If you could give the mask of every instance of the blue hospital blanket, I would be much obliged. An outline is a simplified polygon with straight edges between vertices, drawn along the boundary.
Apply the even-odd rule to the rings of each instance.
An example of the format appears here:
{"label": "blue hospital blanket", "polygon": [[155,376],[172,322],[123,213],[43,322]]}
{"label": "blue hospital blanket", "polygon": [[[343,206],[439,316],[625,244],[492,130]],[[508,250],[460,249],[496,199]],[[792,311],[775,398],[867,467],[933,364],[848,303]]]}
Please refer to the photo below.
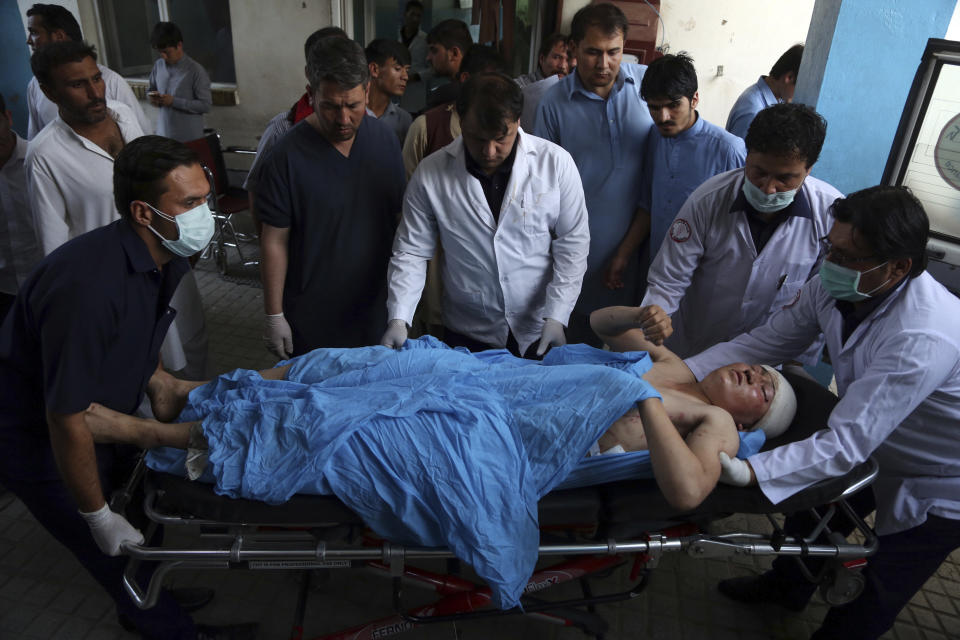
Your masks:
{"label": "blue hospital blanket", "polygon": [[[236,370],[192,391],[180,421],[201,420],[210,448],[210,461],[204,478],[222,495],[281,504],[296,493],[334,494],[381,536],[401,544],[449,548],[491,586],[495,604],[505,609],[516,605],[536,562],[538,544],[537,501],[567,478],[599,436],[634,404],[658,393],[640,377],[652,366],[646,352],[611,353],[576,344],[551,350],[542,362],[518,359],[503,350],[474,353],[450,348],[430,336],[408,341],[401,352],[378,346],[354,349],[319,349],[291,361],[286,381],[267,381],[254,371]],[[152,469],[183,474],[184,451],[154,449],[146,459]]]}

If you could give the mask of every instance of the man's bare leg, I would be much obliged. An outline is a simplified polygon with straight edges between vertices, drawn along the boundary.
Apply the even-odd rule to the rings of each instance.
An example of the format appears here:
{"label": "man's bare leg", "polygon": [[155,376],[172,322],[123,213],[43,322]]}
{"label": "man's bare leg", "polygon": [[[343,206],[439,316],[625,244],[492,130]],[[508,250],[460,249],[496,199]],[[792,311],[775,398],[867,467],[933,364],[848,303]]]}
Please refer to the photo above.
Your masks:
{"label": "man's bare leg", "polygon": [[[200,422],[165,423],[149,419],[140,418],[117,412],[93,402],[84,414],[85,421],[95,441],[99,443],[117,443],[130,444],[145,449],[164,446],[185,449],[201,444],[206,449],[206,441],[202,439],[202,433],[199,427]],[[197,433],[201,434],[202,443],[197,442]]]}
{"label": "man's bare leg", "polygon": [[[162,422],[169,422],[177,418],[186,405],[189,394],[192,390],[210,381],[190,381],[182,380],[173,376],[158,366],[148,382],[147,393],[155,417]],[[291,365],[284,366],[258,371],[262,378],[266,380],[282,380]]]}

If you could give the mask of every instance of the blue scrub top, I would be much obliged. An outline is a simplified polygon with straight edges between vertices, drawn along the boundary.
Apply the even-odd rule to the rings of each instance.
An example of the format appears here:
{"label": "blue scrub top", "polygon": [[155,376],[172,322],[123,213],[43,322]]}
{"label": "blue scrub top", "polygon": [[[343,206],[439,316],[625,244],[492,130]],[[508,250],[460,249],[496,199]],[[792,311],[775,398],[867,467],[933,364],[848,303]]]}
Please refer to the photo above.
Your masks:
{"label": "blue scrub top", "polygon": [[650,261],[654,258],[671,224],[688,196],[706,180],[720,173],[743,166],[746,154],[745,141],[698,116],[696,122],[687,130],[672,138],[662,136],[656,126],[652,125],[648,136],[642,204],[651,214],[650,249]]}
{"label": "blue scrub top", "polygon": [[561,146],[571,154],[580,172],[589,216],[590,250],[581,296],[576,307],[580,313],[587,313],[604,306],[636,303],[637,263],[624,275],[625,287],[614,292],[603,287],[603,271],[630,226],[641,197],[641,181],[645,144],[653,122],[646,104],[640,96],[640,85],[647,66],[623,62],[610,95],[605,100],[583,86],[577,73],[566,76],[545,94],[538,108],[534,133]]}
{"label": "blue scrub top", "polygon": [[757,83],[747,88],[739,97],[730,111],[725,129],[729,132],[744,139],[756,113],[770,106],[780,103],[780,102],[766,83],[762,75]]}
{"label": "blue scrub top", "polygon": [[186,258],[174,258],[159,271],[145,244],[125,218],[72,239],[45,258],[26,280],[0,330],[0,428],[46,430],[45,410],[66,414],[80,412],[95,401],[122,413],[132,413],[139,404],[147,384],[158,363],[160,345],[176,313],[168,304],[182,277],[190,268]]}

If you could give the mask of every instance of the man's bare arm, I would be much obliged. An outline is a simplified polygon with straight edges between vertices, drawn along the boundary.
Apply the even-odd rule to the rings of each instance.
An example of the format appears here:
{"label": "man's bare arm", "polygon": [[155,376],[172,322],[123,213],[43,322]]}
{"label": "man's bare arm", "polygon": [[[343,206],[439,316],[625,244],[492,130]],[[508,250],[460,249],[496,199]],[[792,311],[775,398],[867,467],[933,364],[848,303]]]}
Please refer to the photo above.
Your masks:
{"label": "man's bare arm", "polygon": [[590,321],[593,330],[613,351],[648,351],[655,362],[679,358],[668,349],[660,345],[673,333],[671,320],[661,308],[655,305],[645,307],[637,307],[617,306],[598,309],[591,314]]}
{"label": "man's bare arm", "polygon": [[57,465],[64,482],[77,504],[81,512],[93,512],[103,507],[105,502],[100,482],[93,439],[84,419],[84,413],[63,414],[47,411],[47,420],[52,447]]}
{"label": "man's bare arm", "polygon": [[280,228],[264,223],[262,227],[260,240],[262,253],[261,264],[265,311],[266,314],[278,314],[283,312],[282,303],[284,286],[288,265],[288,248],[290,228]]}
{"label": "man's bare arm", "polygon": [[640,415],[650,454],[656,481],[668,502],[677,509],[691,510],[698,506],[715,487],[720,477],[721,468],[719,458],[720,450],[734,456],[739,446],[736,440],[736,428],[731,417],[721,409],[705,406],[698,424],[686,439],[682,438],[660,402],[647,400],[639,405]]}

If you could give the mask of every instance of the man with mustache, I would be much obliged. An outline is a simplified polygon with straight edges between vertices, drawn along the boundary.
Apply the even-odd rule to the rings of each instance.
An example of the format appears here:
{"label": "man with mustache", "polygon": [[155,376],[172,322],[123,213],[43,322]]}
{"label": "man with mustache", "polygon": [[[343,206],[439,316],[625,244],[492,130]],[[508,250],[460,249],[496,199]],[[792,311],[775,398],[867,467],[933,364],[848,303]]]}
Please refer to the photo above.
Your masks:
{"label": "man with mustache", "polygon": [[114,160],[126,143],[144,134],[135,116],[126,105],[106,99],[103,73],[96,64],[97,54],[91,45],[70,40],[48,44],[34,53],[31,59],[32,70],[45,96],[57,106],[59,115],[30,142],[25,161],[29,201],[42,251],[46,255],[70,239],[114,221],[118,216],[113,200],[112,177]]}
{"label": "man with mustache", "polygon": [[662,56],[649,65],[641,83],[640,92],[654,122],[647,137],[647,145],[642,178],[644,188],[640,206],[628,232],[620,244],[605,273],[606,287],[613,289],[622,287],[622,273],[630,261],[637,261],[636,252],[649,236],[649,259],[653,260],[673,220],[690,193],[710,177],[743,166],[746,150],[743,140],[702,118],[696,110],[699,100],[697,75],[691,58],[682,52]]}
{"label": "man with mustache", "polygon": [[[80,26],[71,12],[62,6],[55,4],[42,4],[33,4],[26,12],[28,36],[26,42],[33,53],[51,43],[71,40],[82,43],[83,38]],[[98,65],[104,80],[106,97],[125,104],[130,108],[144,133],[152,133],[152,125],[144,113],[138,100],[122,76],[103,65]],[[27,140],[31,140],[50,122],[56,117],[58,112],[57,105],[50,101],[41,90],[37,78],[32,78],[27,88],[28,122]]]}
{"label": "man with mustache", "polygon": [[621,62],[629,23],[622,10],[610,3],[588,4],[576,13],[571,24],[571,37],[576,43],[578,65],[575,72],[562,79],[544,95],[537,111],[534,133],[563,147],[573,158],[581,176],[589,217],[590,247],[582,291],[570,319],[567,336],[571,342],[584,342],[599,347],[600,341],[589,327],[589,314],[598,308],[621,305],[635,305],[639,296],[639,260],[632,261],[623,271],[623,287],[613,290],[604,286],[604,270],[630,226],[640,201],[640,179],[644,166],[643,151],[653,121],[640,94],[640,86],[647,66]]}

